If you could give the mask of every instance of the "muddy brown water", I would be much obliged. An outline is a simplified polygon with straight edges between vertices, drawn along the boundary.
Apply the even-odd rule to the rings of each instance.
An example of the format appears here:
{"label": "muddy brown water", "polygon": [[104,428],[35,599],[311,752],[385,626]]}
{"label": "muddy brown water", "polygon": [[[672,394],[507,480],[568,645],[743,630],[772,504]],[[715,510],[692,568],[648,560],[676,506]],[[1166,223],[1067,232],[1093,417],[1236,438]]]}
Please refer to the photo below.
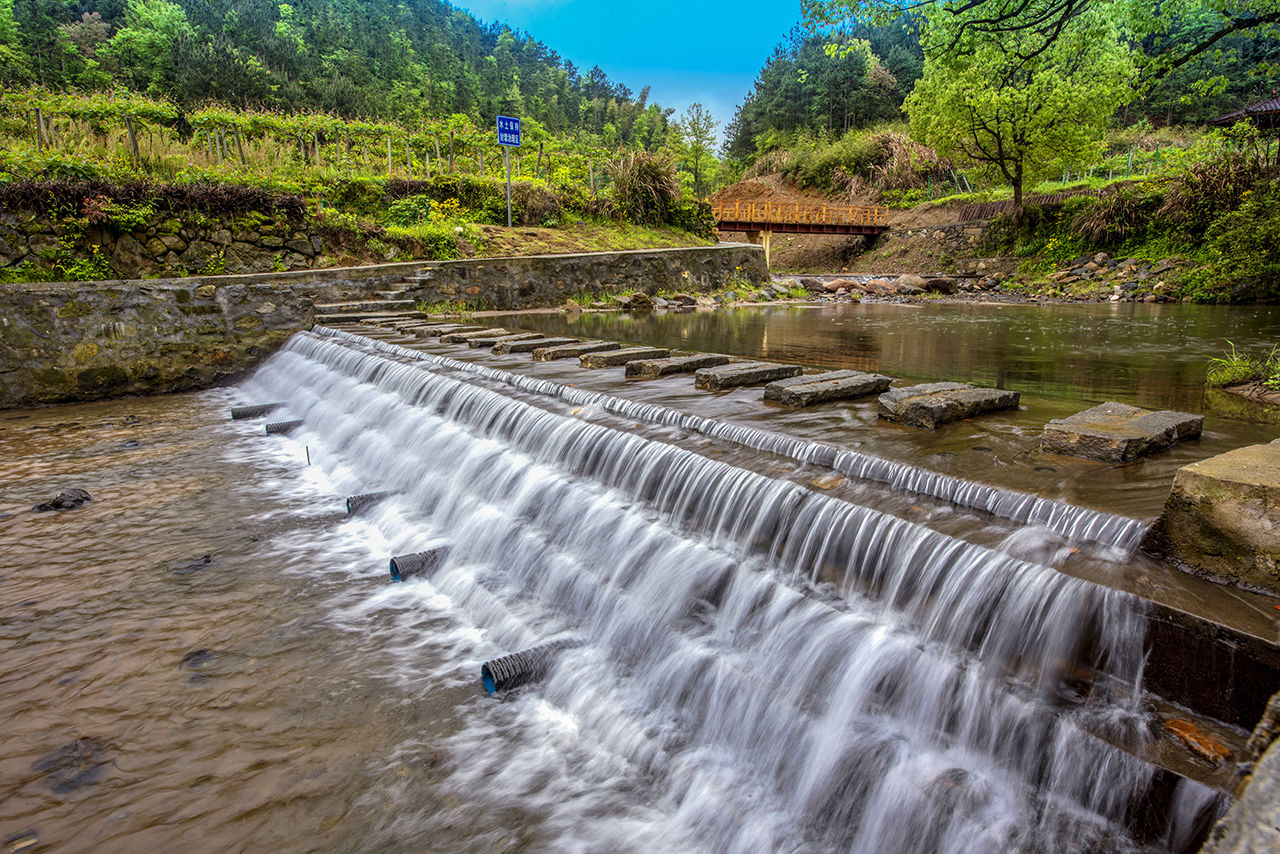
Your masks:
{"label": "muddy brown water", "polygon": [[[385,561],[395,546],[380,528],[342,516],[343,477],[299,441],[263,437],[260,422],[230,422],[227,407],[248,401],[235,390],[0,414],[0,720],[0,837],[12,851],[510,851],[587,850],[675,850],[661,830],[675,806],[653,802],[645,775],[597,762],[605,748],[576,732],[571,718],[528,697],[508,705],[485,697],[476,676],[479,661],[493,652],[444,597],[424,585],[388,585]],[[589,315],[572,325],[556,317],[522,318],[519,326],[883,372],[920,379],[967,379],[995,384],[988,367],[1007,355],[1017,368],[1005,381],[1028,394],[1022,411],[928,434],[880,424],[866,405],[830,405],[802,414],[758,406],[758,390],[695,394],[689,377],[621,385],[618,370],[586,374],[571,366],[448,348],[451,356],[476,360],[905,460],[939,470],[1137,516],[1154,515],[1174,469],[1192,459],[1277,435],[1275,425],[1209,410],[1206,438],[1142,464],[1111,466],[1037,457],[1031,448],[1039,423],[1104,399],[1206,411],[1197,373],[1228,337],[1244,348],[1280,338],[1275,311],[1240,312],[1094,307],[1050,321],[1007,308],[860,306],[656,316],[640,322],[617,315]],[[504,776],[502,744],[522,740],[521,728],[537,731],[536,765]],[[68,487],[87,488],[94,500],[76,510],[35,514],[30,507]],[[1070,355],[1009,356],[1037,325]],[[971,334],[946,343],[960,313]],[[1126,347],[1111,341],[1127,324],[1134,337]],[[1242,597],[1239,603],[1262,614],[1268,604]],[[608,824],[606,831],[583,831],[581,822]],[[815,333],[816,318],[840,331]],[[461,768],[460,758],[488,758]]]}

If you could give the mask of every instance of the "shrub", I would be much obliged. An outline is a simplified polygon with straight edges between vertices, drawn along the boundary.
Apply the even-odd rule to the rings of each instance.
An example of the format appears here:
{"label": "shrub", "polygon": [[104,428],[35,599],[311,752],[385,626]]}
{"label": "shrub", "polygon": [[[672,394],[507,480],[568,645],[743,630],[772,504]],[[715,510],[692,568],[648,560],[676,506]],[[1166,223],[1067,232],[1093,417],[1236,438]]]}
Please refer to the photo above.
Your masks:
{"label": "shrub", "polygon": [[653,154],[642,150],[622,154],[606,163],[606,172],[611,181],[610,192],[619,213],[632,222],[643,224],[658,224],[664,221],[669,211],[680,198],[681,188],[674,162],[666,154]]}
{"label": "shrub", "polygon": [[1208,277],[1208,284],[1231,290],[1232,301],[1280,302],[1280,186],[1275,182],[1261,182],[1255,189],[1244,191],[1238,208],[1222,214],[1214,220],[1209,231],[1209,252],[1211,259]]}
{"label": "shrub", "polygon": [[1070,222],[1071,232],[1095,245],[1104,246],[1114,246],[1143,235],[1162,201],[1158,195],[1147,195],[1132,187],[1123,187],[1116,192],[1107,194],[1099,198],[1085,197],[1071,207],[1077,210]]}

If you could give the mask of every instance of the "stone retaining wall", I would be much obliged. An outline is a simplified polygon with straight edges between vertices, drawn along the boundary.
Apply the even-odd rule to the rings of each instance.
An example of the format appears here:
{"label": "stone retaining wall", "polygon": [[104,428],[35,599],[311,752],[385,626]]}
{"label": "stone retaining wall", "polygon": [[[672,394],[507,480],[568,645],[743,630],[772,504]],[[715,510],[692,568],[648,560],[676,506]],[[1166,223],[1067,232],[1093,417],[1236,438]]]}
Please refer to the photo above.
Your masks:
{"label": "stone retaining wall", "polygon": [[0,287],[0,408],[198,389],[230,381],[258,363],[292,334],[314,324],[316,304],[370,298],[376,291],[401,290],[406,277],[424,274],[404,296],[425,301],[461,299],[500,308],[527,308],[562,304],[567,294],[632,288],[652,292],[664,287],[696,290],[721,287],[736,278],[756,284],[768,278],[760,248],[745,246],[718,246],[702,248],[402,264],[247,275],[70,283],[35,283]]}
{"label": "stone retaining wall", "polygon": [[761,247],[742,244],[720,244],[712,247],[496,258],[424,263],[405,296],[428,303],[462,301],[474,307],[510,310],[560,305],[572,296],[586,294],[595,297],[624,290],[640,290],[651,295],[661,290],[694,292],[712,290],[735,284],[759,288],[770,280]]}

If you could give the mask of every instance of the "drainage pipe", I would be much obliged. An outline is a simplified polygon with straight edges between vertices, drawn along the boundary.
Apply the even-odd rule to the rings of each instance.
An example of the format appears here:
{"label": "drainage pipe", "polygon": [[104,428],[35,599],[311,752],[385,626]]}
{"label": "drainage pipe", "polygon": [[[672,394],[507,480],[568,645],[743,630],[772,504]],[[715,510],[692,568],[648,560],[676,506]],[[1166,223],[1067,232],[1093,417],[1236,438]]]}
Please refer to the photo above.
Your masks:
{"label": "drainage pipe", "polygon": [[360,511],[377,503],[385,498],[395,494],[393,491],[378,491],[355,495],[346,498],[345,503],[346,512],[348,516],[357,515]]}
{"label": "drainage pipe", "polygon": [[482,682],[487,692],[492,695],[543,678],[562,650],[579,646],[581,642],[575,639],[563,639],[542,644],[523,651],[499,657],[483,663],[481,670]]}
{"label": "drainage pipe", "polygon": [[390,561],[390,574],[393,582],[400,582],[418,575],[430,575],[446,560],[452,548],[446,544],[425,551],[392,557]]}
{"label": "drainage pipe", "polygon": [[286,435],[302,424],[302,419],[293,420],[269,423],[265,425],[265,431],[268,435],[275,434]]}
{"label": "drainage pipe", "polygon": [[280,402],[240,406],[231,408],[230,413],[232,419],[236,420],[253,418],[266,415],[283,406],[284,404]]}

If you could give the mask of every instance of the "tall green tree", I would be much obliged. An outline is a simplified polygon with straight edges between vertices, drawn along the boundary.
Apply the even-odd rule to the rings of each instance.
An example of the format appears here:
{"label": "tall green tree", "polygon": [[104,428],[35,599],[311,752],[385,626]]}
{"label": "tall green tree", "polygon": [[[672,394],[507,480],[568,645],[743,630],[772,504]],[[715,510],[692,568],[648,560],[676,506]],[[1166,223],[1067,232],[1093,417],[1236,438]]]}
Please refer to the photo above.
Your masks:
{"label": "tall green tree", "polygon": [[25,57],[20,49],[18,38],[18,30],[13,10],[13,0],[0,0],[0,82],[11,85],[26,82],[30,76]]}
{"label": "tall green tree", "polygon": [[1122,103],[1133,95],[1131,83],[1136,73],[1131,51],[1112,22],[1098,12],[1078,15],[1050,38],[1030,28],[991,33],[966,27],[966,19],[933,11],[923,31],[927,57],[922,78],[906,101],[912,135],[956,161],[982,166],[1013,185],[1015,206],[1021,207],[1025,182],[1059,172],[1063,167],[1084,164],[1100,156],[1107,123]]}
{"label": "tall green tree", "polygon": [[700,102],[695,102],[688,107],[678,123],[688,170],[693,174],[693,192],[696,197],[701,198],[706,195],[708,171],[714,167],[715,160],[712,153],[718,124]]}
{"label": "tall green tree", "polygon": [[168,0],[130,0],[125,19],[125,26],[112,37],[105,50],[117,63],[133,87],[152,94],[164,94],[173,84],[175,65],[173,60],[175,51],[183,41],[195,38],[196,32],[182,7]]}

